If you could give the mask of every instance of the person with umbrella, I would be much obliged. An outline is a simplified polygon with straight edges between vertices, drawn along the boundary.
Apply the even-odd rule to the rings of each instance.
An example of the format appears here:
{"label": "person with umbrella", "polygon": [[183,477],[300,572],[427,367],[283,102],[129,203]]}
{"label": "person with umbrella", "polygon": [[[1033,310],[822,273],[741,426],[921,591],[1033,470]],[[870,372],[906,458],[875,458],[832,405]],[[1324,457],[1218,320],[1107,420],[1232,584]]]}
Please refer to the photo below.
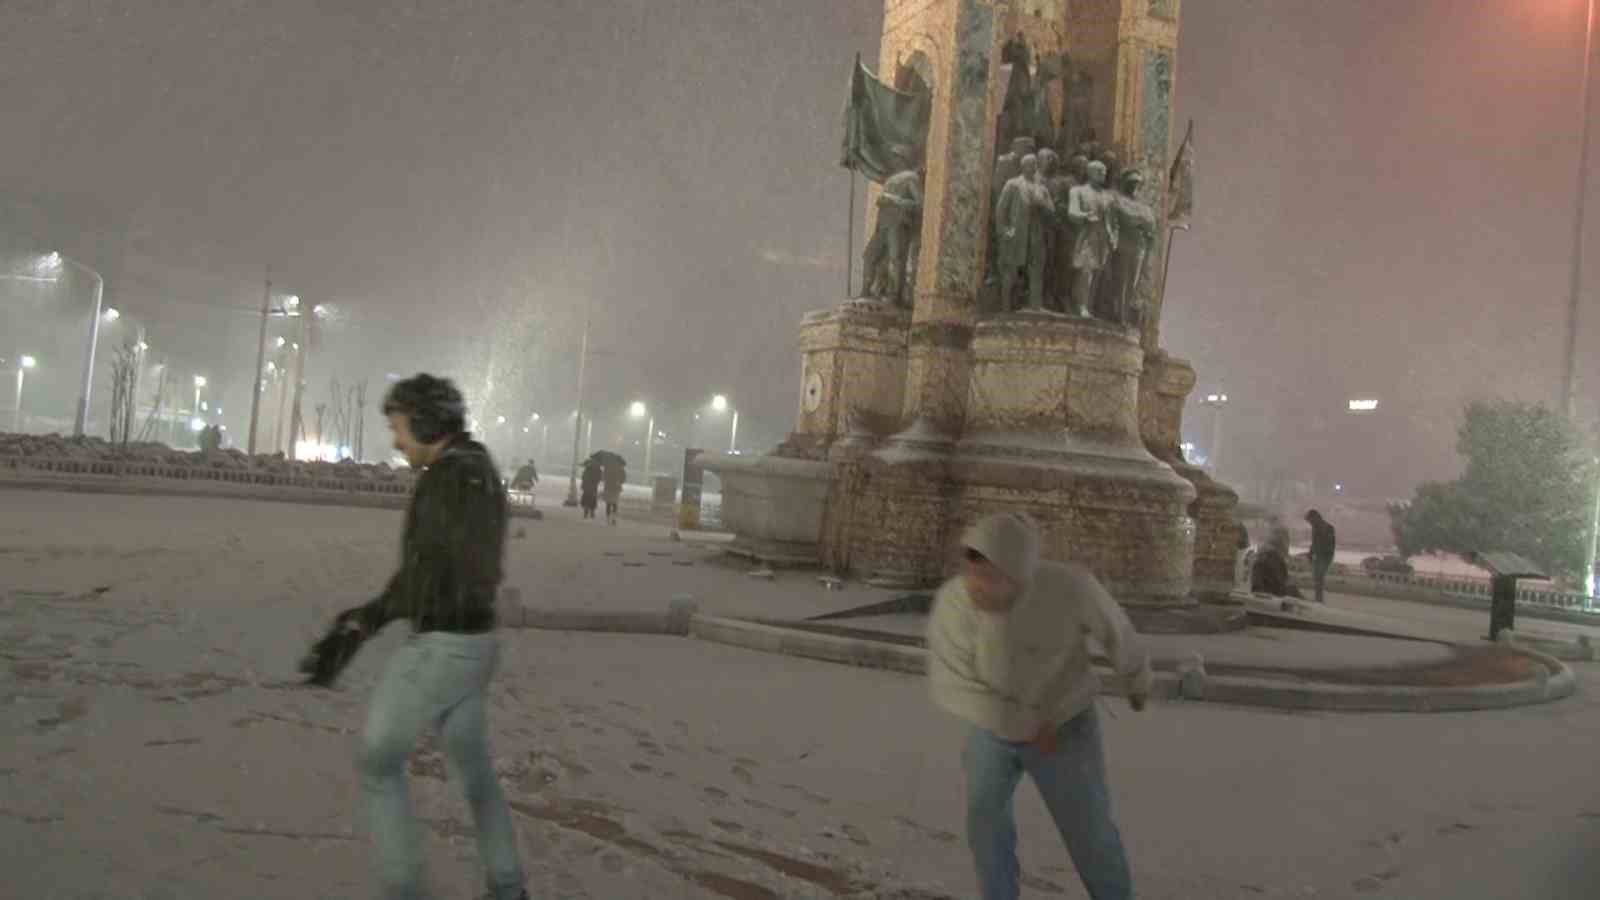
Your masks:
{"label": "person with umbrella", "polygon": [[602,467],[600,462],[592,455],[583,464],[581,475],[581,492],[580,501],[584,519],[594,518],[598,502],[598,492],[602,477]]}
{"label": "person with umbrella", "polygon": [[599,451],[593,456],[599,460],[603,470],[604,488],[603,498],[606,505],[607,522],[611,525],[617,525],[617,513],[622,490],[626,477],[626,460],[618,454],[608,451]]}

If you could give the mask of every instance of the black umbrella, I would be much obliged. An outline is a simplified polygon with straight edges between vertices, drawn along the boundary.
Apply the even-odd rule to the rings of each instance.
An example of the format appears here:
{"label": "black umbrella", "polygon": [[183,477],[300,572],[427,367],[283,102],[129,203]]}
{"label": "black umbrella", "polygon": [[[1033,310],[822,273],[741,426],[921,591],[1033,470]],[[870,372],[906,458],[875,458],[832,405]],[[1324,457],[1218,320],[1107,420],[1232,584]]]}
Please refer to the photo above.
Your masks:
{"label": "black umbrella", "polygon": [[604,467],[609,467],[613,466],[626,467],[627,463],[625,459],[615,452],[603,450],[593,452],[590,459],[598,463]]}

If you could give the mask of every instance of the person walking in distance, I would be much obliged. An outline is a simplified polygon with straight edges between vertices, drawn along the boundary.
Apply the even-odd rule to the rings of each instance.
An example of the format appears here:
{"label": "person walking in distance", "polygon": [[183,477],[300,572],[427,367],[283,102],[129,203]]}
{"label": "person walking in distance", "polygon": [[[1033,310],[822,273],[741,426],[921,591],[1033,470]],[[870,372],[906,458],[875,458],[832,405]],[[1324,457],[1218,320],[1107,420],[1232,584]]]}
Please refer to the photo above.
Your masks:
{"label": "person walking in distance", "polygon": [[1304,517],[1311,527],[1311,542],[1310,555],[1315,601],[1319,603],[1325,603],[1324,591],[1326,576],[1334,560],[1336,547],[1336,532],[1334,527],[1324,519],[1318,510],[1312,509]]}
{"label": "person walking in distance", "polygon": [[1128,900],[1133,896],[1130,870],[1118,828],[1112,818],[1100,730],[1094,702],[1100,686],[1090,667],[1090,639],[1096,641],[1125,683],[1133,709],[1143,710],[1153,682],[1149,659],[1127,617],[1091,572],[1081,565],[1039,560],[1040,534],[1031,517],[1006,512],[980,520],[962,537],[963,571],[940,587],[928,628],[930,690],[934,703],[968,725],[965,751],[967,835],[983,900],[1017,900],[1020,888],[1013,800],[1021,775],[1029,773],[1038,788],[1092,900]]}
{"label": "person walking in distance", "polygon": [[598,502],[598,492],[602,477],[602,467],[598,461],[592,457],[583,463],[581,478],[581,506],[584,519],[594,519]]}
{"label": "person walking in distance", "polygon": [[604,487],[603,496],[606,508],[606,518],[609,525],[616,525],[621,494],[626,478],[625,464],[618,458],[607,460],[603,467],[603,475]]}
{"label": "person walking in distance", "polygon": [[[451,780],[463,790],[476,827],[479,856],[486,871],[490,900],[527,900],[510,810],[491,762],[487,738],[487,690],[498,664],[495,601],[501,579],[507,511],[506,492],[488,450],[465,432],[465,405],[461,393],[449,380],[421,374],[394,384],[382,406],[394,436],[394,446],[420,474],[405,519],[400,568],[377,599],[339,614],[334,624],[335,634],[370,636],[395,619],[410,619],[411,633],[387,662],[370,701],[359,758],[361,793],[377,853],[382,896],[395,900],[425,897],[421,837],[409,803],[406,764],[424,730],[438,729]],[[314,684],[330,685],[354,650],[347,650],[331,663],[326,659],[327,638],[302,665]]]}

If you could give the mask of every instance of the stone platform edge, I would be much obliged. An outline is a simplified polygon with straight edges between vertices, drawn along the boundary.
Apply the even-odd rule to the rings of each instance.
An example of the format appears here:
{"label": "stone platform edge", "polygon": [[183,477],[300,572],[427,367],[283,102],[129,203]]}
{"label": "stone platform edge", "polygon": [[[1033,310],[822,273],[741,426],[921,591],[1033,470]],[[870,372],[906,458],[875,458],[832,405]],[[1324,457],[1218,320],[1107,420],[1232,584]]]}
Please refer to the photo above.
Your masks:
{"label": "stone platform edge", "polygon": [[[1509,684],[1441,688],[1278,681],[1274,679],[1211,675],[1198,671],[1156,674],[1153,695],[1157,699],[1195,701],[1286,709],[1356,712],[1440,712],[1496,709],[1550,702],[1575,693],[1576,677],[1559,659],[1520,646],[1513,650],[1537,659],[1551,675]],[[692,603],[677,601],[665,612],[651,612],[536,609],[516,604],[501,604],[501,622],[504,626],[550,630],[686,636],[745,649],[921,676],[926,675],[926,651],[920,648],[779,627],[738,618],[697,613]],[[1102,679],[1102,693],[1121,697],[1124,688],[1110,671],[1097,670]]]}
{"label": "stone platform edge", "polygon": [[[411,484],[380,483],[374,486],[328,479],[306,479],[221,469],[183,469],[179,467],[156,467],[193,472],[189,475],[97,474],[58,474],[37,470],[23,470],[0,466],[0,489],[8,489],[139,496],[171,496],[246,500],[366,508],[405,509],[411,495]],[[543,514],[537,508],[512,504],[509,511],[513,518],[543,519]]]}

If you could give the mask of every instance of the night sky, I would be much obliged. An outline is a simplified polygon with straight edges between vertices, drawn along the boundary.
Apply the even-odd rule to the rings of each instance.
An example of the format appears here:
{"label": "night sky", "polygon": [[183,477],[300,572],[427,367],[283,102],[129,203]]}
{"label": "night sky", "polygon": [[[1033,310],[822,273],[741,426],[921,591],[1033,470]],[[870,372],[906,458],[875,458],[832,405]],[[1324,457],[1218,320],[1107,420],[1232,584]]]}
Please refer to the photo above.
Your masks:
{"label": "night sky", "polygon": [[[883,8],[874,0],[476,0],[406,2],[10,0],[0,4],[0,260],[8,272],[52,248],[101,269],[125,329],[142,322],[156,357],[212,379],[232,428],[244,428],[262,280],[339,310],[312,358],[310,404],[335,376],[347,381],[427,368],[456,374],[486,415],[566,417],[575,405],[576,346],[587,304],[593,311],[596,444],[632,399],[645,399],[679,436],[688,412],[722,392],[741,410],[745,446],[765,450],[791,427],[799,389],[795,328],[802,314],[842,299],[849,178],[838,166],[839,116],[852,57],[875,60]],[[1343,482],[1370,497],[1406,494],[1417,480],[1453,474],[1455,425],[1464,399],[1491,394],[1552,401],[1559,391],[1579,142],[1584,0],[1188,0],[1176,81],[1180,118],[1198,122],[1197,210],[1193,231],[1177,235],[1163,329],[1165,346],[1200,370],[1198,393],[1227,392],[1222,469],[1242,486],[1274,469]],[[0,280],[0,357],[39,355],[28,402],[70,411],[78,376],[84,291]],[[1579,354],[1584,412],[1600,412],[1595,291],[1586,288]],[[1211,410],[1190,408],[1190,439],[1211,440]],[[1346,399],[1381,397],[1377,415],[1347,416]]]}

